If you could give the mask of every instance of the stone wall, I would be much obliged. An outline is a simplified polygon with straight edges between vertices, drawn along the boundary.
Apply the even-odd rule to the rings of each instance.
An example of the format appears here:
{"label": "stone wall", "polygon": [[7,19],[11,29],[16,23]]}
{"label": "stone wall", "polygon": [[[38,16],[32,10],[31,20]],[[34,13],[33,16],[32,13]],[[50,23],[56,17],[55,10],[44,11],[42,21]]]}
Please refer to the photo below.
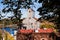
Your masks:
{"label": "stone wall", "polygon": [[25,34],[17,33],[17,40],[53,40],[52,35],[48,33],[35,33]]}

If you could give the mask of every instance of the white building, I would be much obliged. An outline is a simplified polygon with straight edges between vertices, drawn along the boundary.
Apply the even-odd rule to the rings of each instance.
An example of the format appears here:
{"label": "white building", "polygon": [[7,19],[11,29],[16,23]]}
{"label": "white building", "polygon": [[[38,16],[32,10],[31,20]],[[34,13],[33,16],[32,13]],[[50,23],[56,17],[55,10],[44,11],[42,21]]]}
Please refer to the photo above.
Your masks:
{"label": "white building", "polygon": [[24,25],[22,26],[24,26],[28,29],[38,29],[40,26],[40,22],[36,20],[38,20],[38,18],[35,18],[35,14],[33,10],[30,8],[29,7],[27,14],[27,18],[24,19],[23,22]]}

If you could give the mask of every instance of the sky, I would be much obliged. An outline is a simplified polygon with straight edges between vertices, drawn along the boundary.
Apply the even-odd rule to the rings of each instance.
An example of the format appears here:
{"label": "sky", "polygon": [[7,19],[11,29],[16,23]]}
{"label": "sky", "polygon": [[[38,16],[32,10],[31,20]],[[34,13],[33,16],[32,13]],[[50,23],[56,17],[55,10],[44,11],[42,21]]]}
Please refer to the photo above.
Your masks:
{"label": "sky", "polygon": [[[40,3],[34,3],[34,5],[31,5],[31,7],[35,12],[35,17],[39,18],[41,16],[37,15],[40,13],[36,10],[40,7],[42,7],[42,3],[38,4]],[[23,9],[25,8],[21,9],[22,15],[23,13],[22,18],[27,17],[27,9]],[[33,7],[34,6],[36,7]]]}
{"label": "sky", "polygon": [[[36,10],[40,7],[42,7],[42,3],[34,2],[36,0],[32,0],[34,3],[34,5],[30,5],[30,6],[35,12],[35,17],[38,18],[41,16],[37,15],[40,13]],[[22,8],[21,10],[22,14],[22,17],[20,18],[26,18],[27,16],[27,9]],[[7,14],[5,14],[1,12],[3,16],[6,15],[4,18],[8,18],[9,17],[14,15],[12,14],[14,13],[10,12]],[[7,5],[4,5],[1,3],[0,4],[0,11]],[[3,1],[1,0],[0,0],[0,2]],[[3,19],[3,18],[2,17],[2,19]]]}

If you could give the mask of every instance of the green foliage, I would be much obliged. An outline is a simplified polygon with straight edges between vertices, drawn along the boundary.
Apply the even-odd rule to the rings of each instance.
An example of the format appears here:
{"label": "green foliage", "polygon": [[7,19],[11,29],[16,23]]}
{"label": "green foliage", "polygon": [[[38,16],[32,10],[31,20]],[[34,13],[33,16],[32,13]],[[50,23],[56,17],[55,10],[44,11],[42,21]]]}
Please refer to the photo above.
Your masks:
{"label": "green foliage", "polygon": [[[38,14],[43,16],[39,19],[40,21],[43,17],[43,19],[48,21],[53,22],[55,23],[57,27],[55,28],[60,28],[60,0],[41,0],[38,2],[41,2],[42,4],[42,7],[41,7],[37,10],[41,13]],[[53,14],[52,15],[48,15],[51,11]],[[44,3],[42,3],[42,2],[43,2]]]}
{"label": "green foliage", "polygon": [[[19,25],[22,23],[20,17],[21,19],[21,14],[22,16],[21,11],[20,9],[23,8],[31,8],[28,6],[32,5],[33,5],[33,4],[32,0],[4,0],[0,3],[3,3],[3,5],[8,5],[4,8],[3,8],[2,12],[6,13],[7,12],[13,12],[14,16],[12,17],[10,17],[13,23],[19,23]],[[10,22],[7,23],[7,21],[5,21],[5,25],[9,24]],[[14,18],[15,16],[16,20]],[[13,19],[14,19],[14,20],[13,21]]]}
{"label": "green foliage", "polygon": [[[42,19],[53,22],[60,28],[60,0],[38,0],[40,1],[36,0],[34,1],[38,2],[37,1],[40,3],[42,3],[42,7],[38,8],[39,13],[40,11],[39,15],[41,15],[43,16],[38,19],[41,20]],[[4,8],[3,8],[2,12],[5,12],[3,13],[8,12],[13,12],[15,18],[16,17],[20,23],[20,19],[22,14],[21,15],[21,10],[18,9],[23,8],[30,8],[30,5],[34,5],[32,1],[33,0],[4,0],[2,1],[3,5],[8,5]],[[53,14],[52,15],[48,13],[53,12]],[[15,7],[15,8],[14,9],[14,7]],[[7,10],[7,8],[8,8],[8,9]],[[13,18],[13,17],[12,16],[12,18]]]}
{"label": "green foliage", "polygon": [[[1,11],[5,13],[6,12],[13,12],[15,17],[19,19],[21,18],[21,10],[18,9],[23,8],[29,8],[29,6],[33,4],[32,1],[33,0],[13,0],[15,1],[11,0],[6,0],[2,1],[3,5],[8,5]],[[15,7],[17,8],[14,8]],[[9,9],[6,9],[7,8]]]}

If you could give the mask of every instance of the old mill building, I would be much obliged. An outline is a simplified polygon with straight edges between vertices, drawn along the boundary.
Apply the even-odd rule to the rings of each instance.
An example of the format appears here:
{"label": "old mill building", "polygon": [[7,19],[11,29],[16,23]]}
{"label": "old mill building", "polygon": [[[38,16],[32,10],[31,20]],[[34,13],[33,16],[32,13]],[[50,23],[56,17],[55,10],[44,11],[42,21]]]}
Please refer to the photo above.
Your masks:
{"label": "old mill building", "polygon": [[29,7],[27,14],[27,18],[24,19],[23,22],[24,25],[22,25],[26,27],[26,29],[38,29],[40,26],[40,22],[36,20],[38,20],[38,18],[35,18],[35,14],[33,10],[30,8]]}

